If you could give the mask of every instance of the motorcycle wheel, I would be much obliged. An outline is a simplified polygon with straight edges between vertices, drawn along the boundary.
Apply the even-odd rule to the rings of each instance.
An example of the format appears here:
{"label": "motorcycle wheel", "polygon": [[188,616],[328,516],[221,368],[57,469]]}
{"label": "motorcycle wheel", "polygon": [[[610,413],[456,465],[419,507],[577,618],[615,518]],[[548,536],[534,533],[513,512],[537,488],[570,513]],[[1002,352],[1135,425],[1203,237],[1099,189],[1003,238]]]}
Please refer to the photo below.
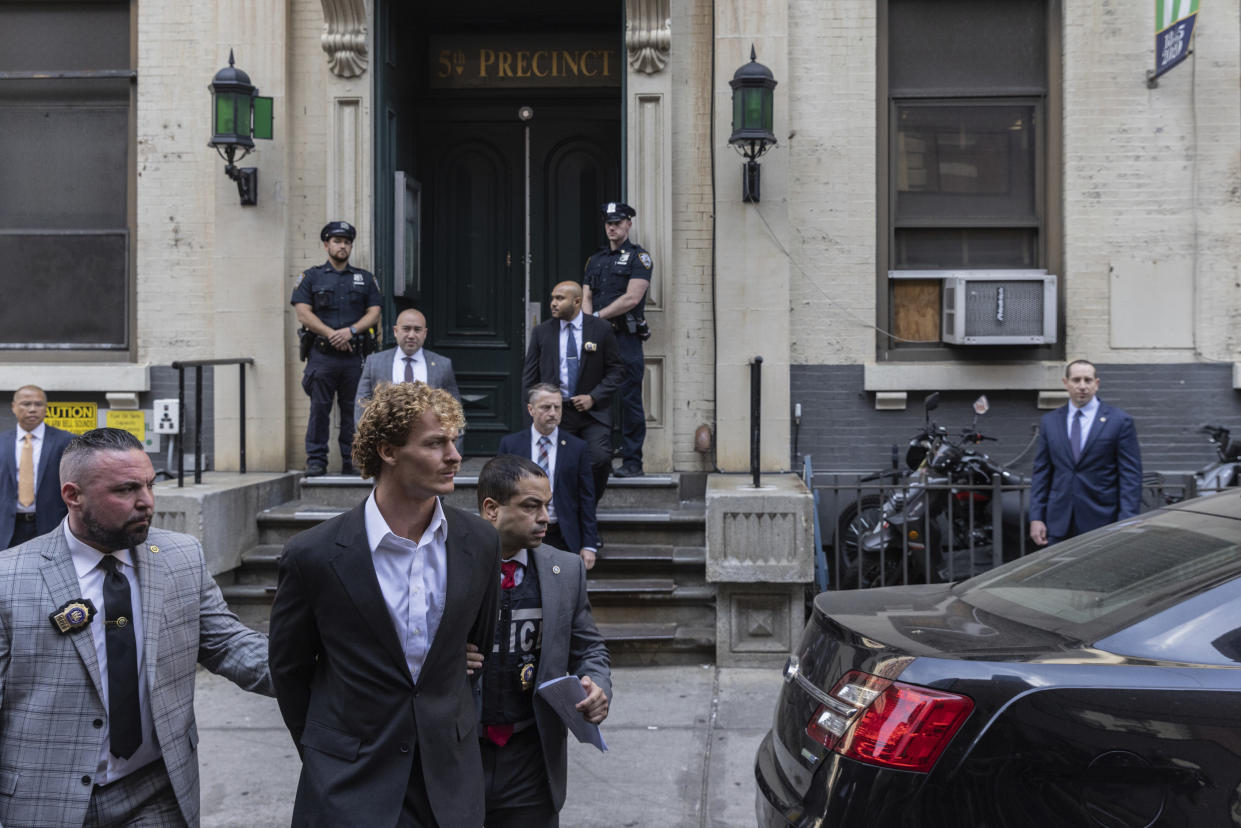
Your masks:
{"label": "motorcycle wheel", "polygon": [[[838,548],[830,561],[834,575],[833,584],[839,588],[854,588],[856,584],[856,568],[858,557],[858,542],[861,534],[874,527],[882,518],[882,498],[876,494],[868,494],[850,503],[840,512],[836,534]],[[845,573],[851,569],[855,570],[852,584],[845,579]]]}
{"label": "motorcycle wheel", "polygon": [[900,551],[893,551],[883,556],[882,560],[877,556],[867,556],[860,566],[856,565],[847,568],[842,574],[841,589],[866,589],[889,586],[927,583],[919,555],[913,555],[908,563],[908,572],[903,564]]}

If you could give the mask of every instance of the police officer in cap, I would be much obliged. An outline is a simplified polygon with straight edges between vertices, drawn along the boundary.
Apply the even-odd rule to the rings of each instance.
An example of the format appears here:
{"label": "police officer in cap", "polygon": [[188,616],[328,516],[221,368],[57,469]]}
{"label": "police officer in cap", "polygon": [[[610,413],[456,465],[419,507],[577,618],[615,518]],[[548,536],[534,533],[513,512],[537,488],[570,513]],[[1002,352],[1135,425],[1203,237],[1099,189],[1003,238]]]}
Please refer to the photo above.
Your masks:
{"label": "police officer in cap", "polygon": [[622,202],[609,202],[602,207],[605,230],[609,244],[587,259],[583,281],[583,311],[610,321],[617,337],[621,358],[625,365],[624,379],[620,389],[622,444],[622,466],[616,473],[617,478],[643,475],[642,448],[646,431],[642,397],[644,366],[642,342],[650,337],[644,311],[653,265],[651,257],[642,247],[630,241],[629,234],[636,211]]}
{"label": "police officer in cap", "polygon": [[331,408],[335,396],[340,417],[339,442],[344,474],[355,474],[350,458],[354,431],[354,403],[365,354],[364,343],[374,343],[367,330],[379,324],[382,298],[378,283],[370,272],[348,265],[357,230],[346,221],[333,221],[324,226],[320,235],[329,257],[324,264],[307,269],[298,279],[291,300],[303,329],[303,354],[307,363],[301,384],[312,400],[305,440],[308,477],[326,474]]}

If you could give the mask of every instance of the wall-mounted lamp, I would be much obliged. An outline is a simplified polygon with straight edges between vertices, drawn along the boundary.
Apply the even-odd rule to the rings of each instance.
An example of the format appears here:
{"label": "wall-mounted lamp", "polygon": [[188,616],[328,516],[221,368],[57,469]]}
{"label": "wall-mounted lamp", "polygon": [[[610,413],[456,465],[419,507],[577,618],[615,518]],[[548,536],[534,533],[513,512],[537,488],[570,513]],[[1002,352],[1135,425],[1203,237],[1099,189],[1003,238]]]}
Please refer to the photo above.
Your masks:
{"label": "wall-mounted lamp", "polygon": [[235,163],[250,153],[254,147],[253,139],[272,139],[273,107],[272,98],[257,96],[257,88],[251,84],[247,73],[234,67],[234,56],[230,48],[229,66],[216,73],[211,84],[213,134],[209,143],[226,162],[225,174],[237,183],[241,205],[257,205],[257,169],[253,167],[239,169]]}
{"label": "wall-mounted lamp", "polygon": [[730,82],[733,93],[733,108],[732,131],[729,142],[747,160],[743,170],[743,202],[760,202],[760,166],[757,159],[776,143],[773,127],[773,109],[774,89],[777,84],[770,70],[756,61],[756,53],[752,45],[750,62],[738,69]]}

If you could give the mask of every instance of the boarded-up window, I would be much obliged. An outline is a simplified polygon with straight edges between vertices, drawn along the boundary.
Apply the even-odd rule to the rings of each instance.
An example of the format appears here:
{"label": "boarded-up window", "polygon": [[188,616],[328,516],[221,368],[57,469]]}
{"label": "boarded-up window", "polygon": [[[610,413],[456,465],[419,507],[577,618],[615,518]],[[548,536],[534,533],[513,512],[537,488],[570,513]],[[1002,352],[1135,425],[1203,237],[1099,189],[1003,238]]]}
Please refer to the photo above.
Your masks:
{"label": "boarded-up window", "polygon": [[0,157],[6,158],[5,195],[0,200],[0,257],[10,265],[0,271],[0,292],[10,309],[0,330],[0,348],[128,348],[129,284],[129,159],[133,74],[130,63],[130,2],[39,2],[0,2],[0,149]]}

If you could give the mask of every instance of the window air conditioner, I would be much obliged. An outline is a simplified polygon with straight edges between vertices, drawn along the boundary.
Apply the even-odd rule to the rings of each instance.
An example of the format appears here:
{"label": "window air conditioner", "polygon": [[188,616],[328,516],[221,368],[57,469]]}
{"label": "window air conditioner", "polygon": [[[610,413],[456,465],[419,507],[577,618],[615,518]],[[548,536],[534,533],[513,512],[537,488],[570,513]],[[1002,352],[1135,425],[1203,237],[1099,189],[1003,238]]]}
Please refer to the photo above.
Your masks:
{"label": "window air conditioner", "polygon": [[942,279],[942,338],[944,342],[959,345],[1037,345],[1055,343],[1057,328],[1057,277],[1042,270],[972,270],[968,271],[944,271]]}

